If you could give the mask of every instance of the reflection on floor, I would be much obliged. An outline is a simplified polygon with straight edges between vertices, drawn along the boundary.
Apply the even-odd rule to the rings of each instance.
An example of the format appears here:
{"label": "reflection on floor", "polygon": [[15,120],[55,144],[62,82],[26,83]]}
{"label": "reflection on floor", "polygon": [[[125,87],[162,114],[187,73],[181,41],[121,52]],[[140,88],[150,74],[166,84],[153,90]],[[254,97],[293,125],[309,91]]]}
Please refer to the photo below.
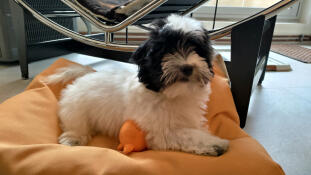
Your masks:
{"label": "reflection on floor", "polygon": [[[248,133],[259,141],[276,161],[281,164],[287,175],[309,175],[311,171],[311,133],[311,64],[305,64],[285,57],[271,52],[270,55],[290,64],[293,70],[289,72],[267,72],[266,77],[261,86],[257,87],[252,96],[248,117],[245,129]],[[20,75],[19,67],[15,65],[11,66],[0,66],[0,103],[6,99],[22,91],[31,80],[21,80]],[[99,70],[104,68],[105,64],[112,61],[76,54],[63,55],[64,58],[86,65],[90,65]],[[52,58],[46,60],[38,61],[30,64],[30,77],[33,77],[54,62],[58,58]],[[126,64],[120,63],[113,63],[119,66],[126,66]]]}

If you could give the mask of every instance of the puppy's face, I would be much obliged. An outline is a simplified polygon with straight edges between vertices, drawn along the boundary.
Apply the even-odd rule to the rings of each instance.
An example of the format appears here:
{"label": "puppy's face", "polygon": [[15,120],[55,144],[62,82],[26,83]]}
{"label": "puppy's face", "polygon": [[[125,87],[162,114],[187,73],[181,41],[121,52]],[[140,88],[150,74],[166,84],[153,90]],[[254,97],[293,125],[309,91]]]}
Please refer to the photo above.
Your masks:
{"label": "puppy's face", "polygon": [[139,66],[139,70],[138,75],[140,82],[144,83],[147,89],[168,94],[175,90],[174,97],[181,95],[185,91],[179,91],[180,87],[192,89],[195,87],[205,87],[213,75],[211,60],[212,62],[212,51],[207,31],[203,28],[199,22],[187,17],[183,17],[175,15],[172,15],[163,20],[159,20],[153,23],[154,27],[150,34],[150,38],[142,45],[140,46],[132,56],[132,60]]}

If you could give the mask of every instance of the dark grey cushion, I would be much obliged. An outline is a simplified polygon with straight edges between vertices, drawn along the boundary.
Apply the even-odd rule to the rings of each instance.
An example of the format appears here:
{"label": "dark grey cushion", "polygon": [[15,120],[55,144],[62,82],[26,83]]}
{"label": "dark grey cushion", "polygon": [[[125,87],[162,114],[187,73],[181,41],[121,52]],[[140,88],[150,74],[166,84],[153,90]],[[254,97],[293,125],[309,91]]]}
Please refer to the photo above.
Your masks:
{"label": "dark grey cushion", "polygon": [[131,15],[151,1],[152,0],[74,0],[77,2],[81,5],[87,10],[92,13],[97,17],[105,21],[112,22],[120,22],[127,18],[127,17]]}

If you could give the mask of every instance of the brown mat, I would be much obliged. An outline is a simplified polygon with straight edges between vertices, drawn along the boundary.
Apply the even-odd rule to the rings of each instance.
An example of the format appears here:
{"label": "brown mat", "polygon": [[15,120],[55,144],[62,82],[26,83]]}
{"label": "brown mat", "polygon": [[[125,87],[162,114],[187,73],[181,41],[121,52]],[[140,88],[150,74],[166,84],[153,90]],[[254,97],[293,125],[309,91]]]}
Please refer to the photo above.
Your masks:
{"label": "brown mat", "polygon": [[310,49],[296,45],[276,44],[278,45],[272,45],[271,47],[271,51],[275,52],[280,54],[291,58],[305,63],[311,63],[311,49]]}

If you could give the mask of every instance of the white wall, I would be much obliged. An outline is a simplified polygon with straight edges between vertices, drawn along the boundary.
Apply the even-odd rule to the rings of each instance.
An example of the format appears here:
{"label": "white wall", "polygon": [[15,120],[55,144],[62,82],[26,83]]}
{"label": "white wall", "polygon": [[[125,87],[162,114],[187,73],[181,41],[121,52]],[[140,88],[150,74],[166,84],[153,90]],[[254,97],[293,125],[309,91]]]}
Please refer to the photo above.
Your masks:
{"label": "white wall", "polygon": [[300,22],[308,24],[311,24],[311,0],[304,0],[302,6],[301,13],[301,17]]}
{"label": "white wall", "polygon": [[[275,27],[274,35],[311,35],[311,0],[304,0],[301,6],[300,17],[299,21],[295,22],[277,22],[276,26]],[[216,21],[216,28],[221,28],[233,23],[234,22],[224,21]],[[204,23],[207,28],[208,29],[212,28],[212,22],[210,21],[205,21]]]}
{"label": "white wall", "polygon": [[276,26],[275,30],[275,34],[280,35],[311,35],[311,0],[304,0],[301,6],[300,16],[300,20],[296,23],[278,23]]}

